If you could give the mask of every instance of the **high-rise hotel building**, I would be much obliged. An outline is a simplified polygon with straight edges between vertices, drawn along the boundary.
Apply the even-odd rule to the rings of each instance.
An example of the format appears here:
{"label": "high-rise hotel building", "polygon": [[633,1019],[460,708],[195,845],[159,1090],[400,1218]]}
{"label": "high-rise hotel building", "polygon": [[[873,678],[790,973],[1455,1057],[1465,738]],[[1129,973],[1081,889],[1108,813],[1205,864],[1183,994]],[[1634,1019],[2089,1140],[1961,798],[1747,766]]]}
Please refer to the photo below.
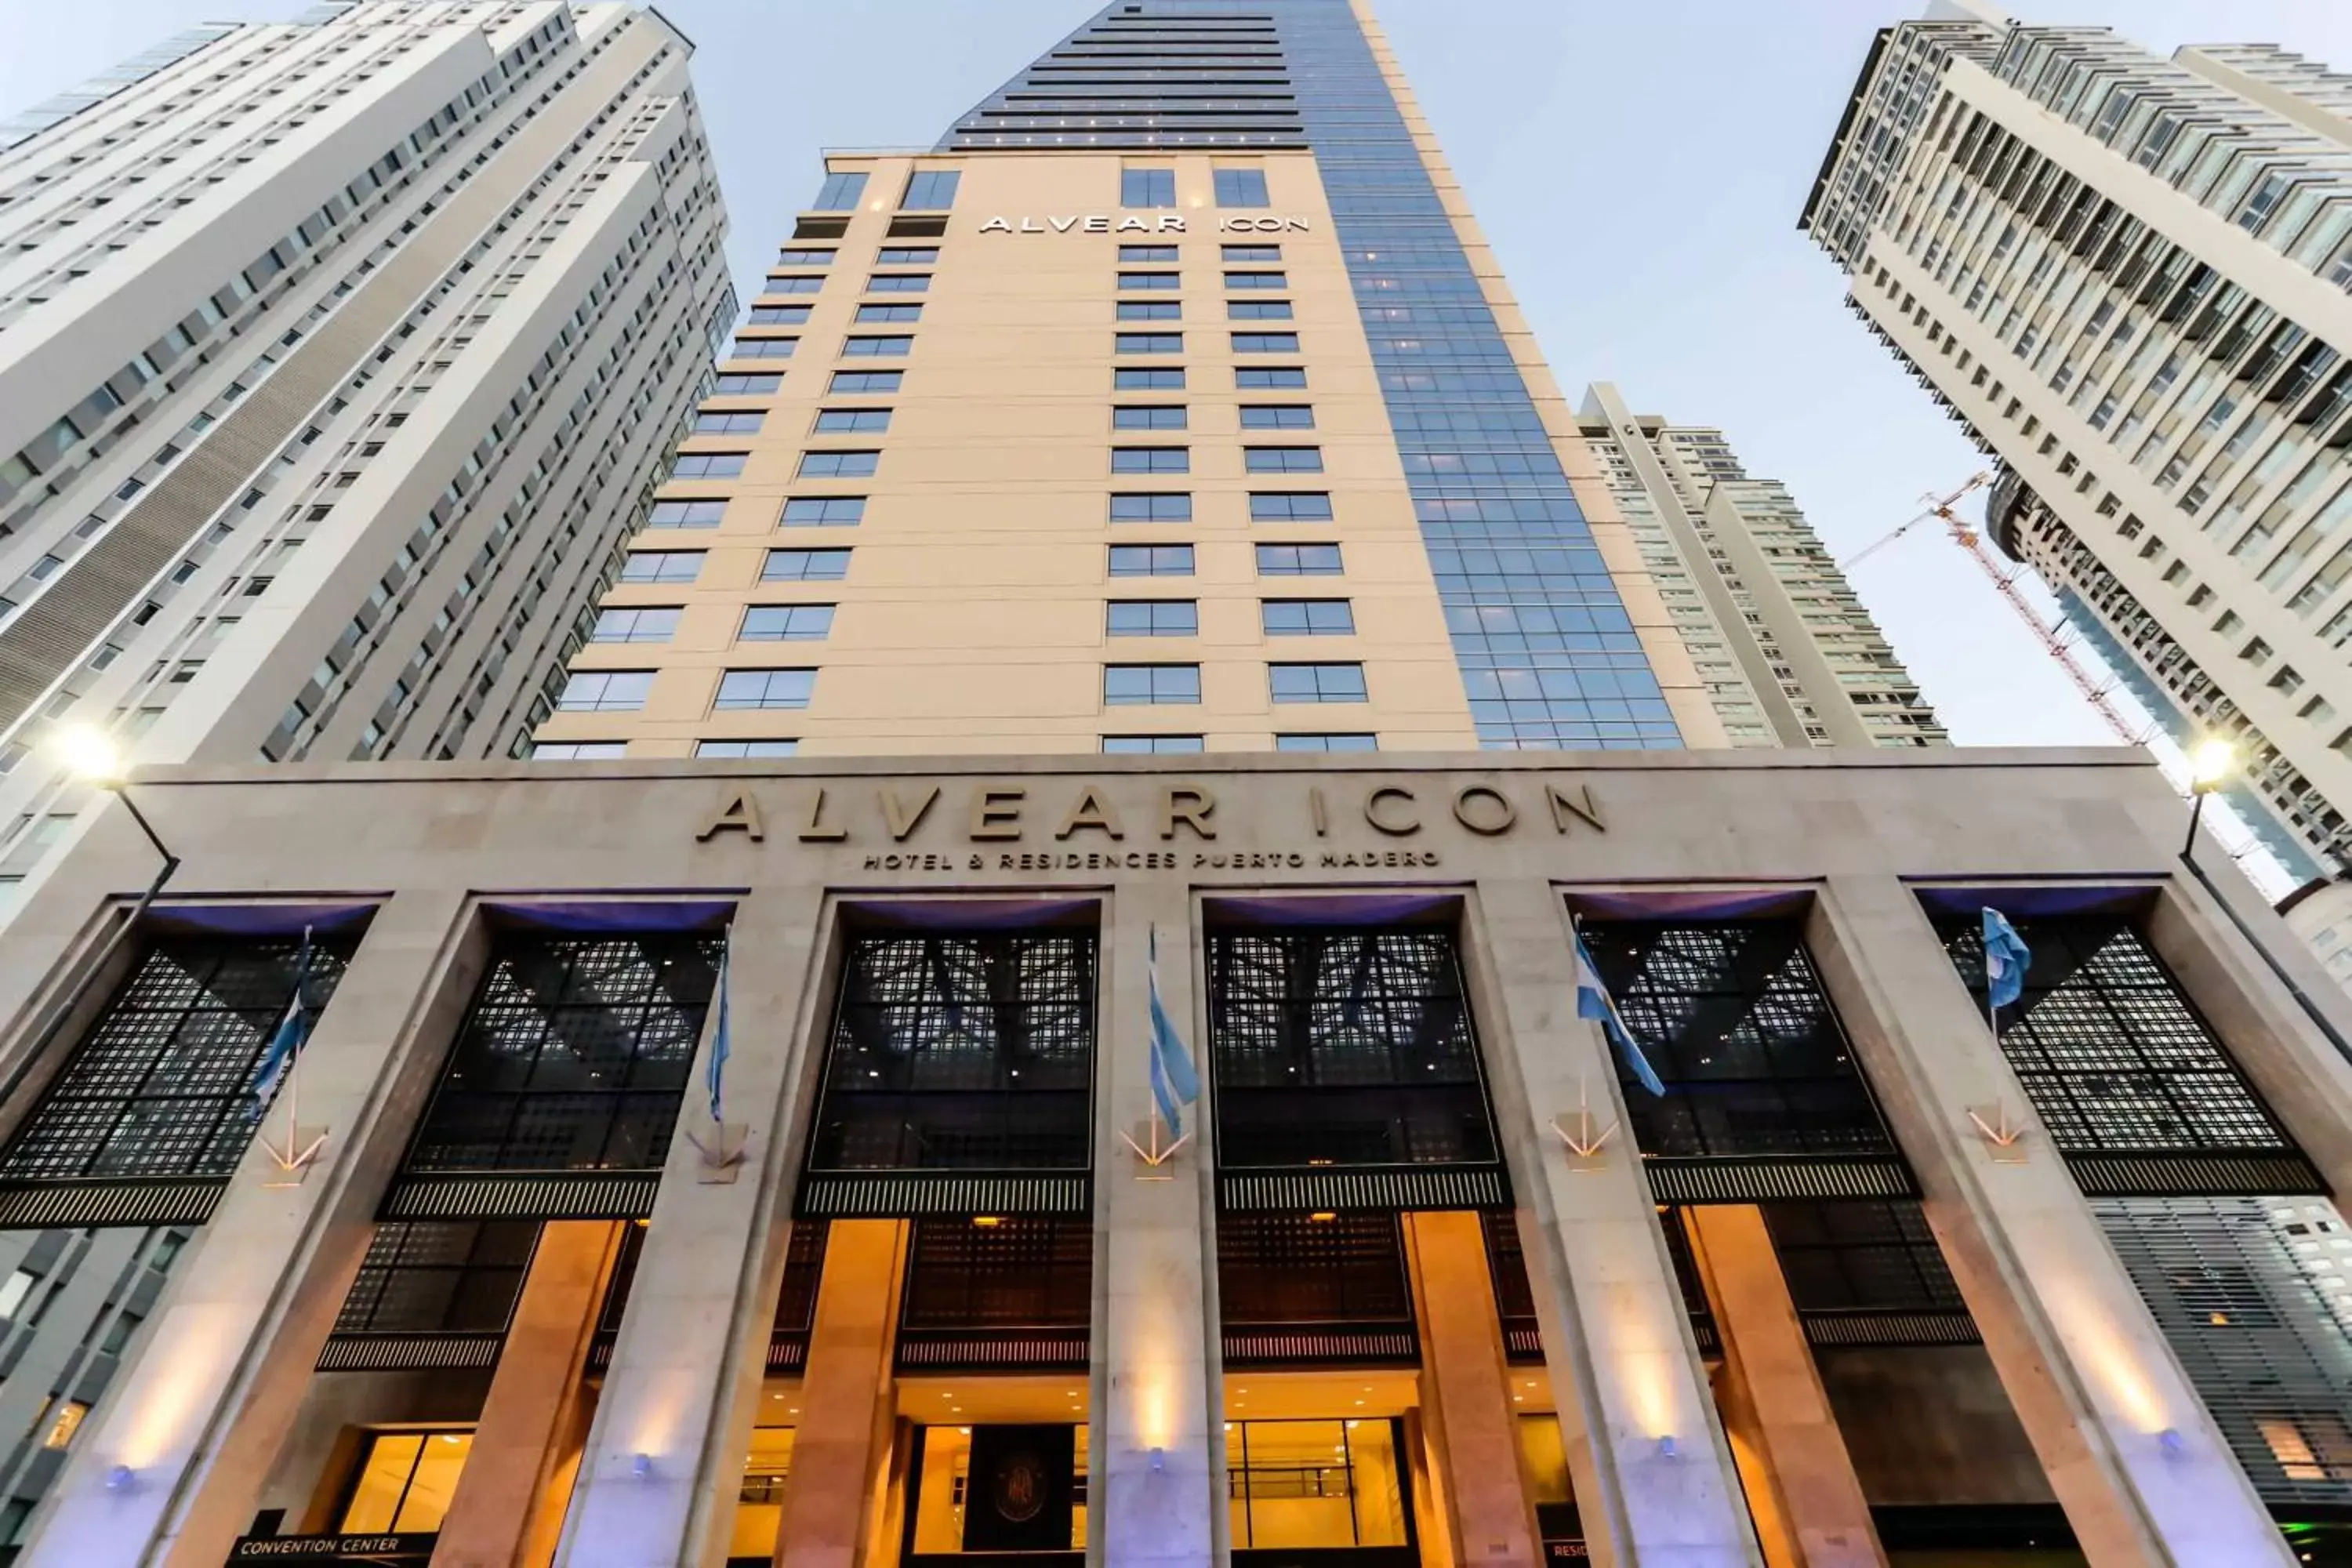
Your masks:
{"label": "high-rise hotel building", "polygon": [[61,777],[42,742],[62,722],[110,730],[137,761],[482,758],[518,752],[544,714],[696,398],[734,308],[719,247],[726,218],[687,74],[690,44],[651,9],[529,0],[363,1],[286,25],[217,26],[186,36],[0,132],[0,890],[13,900],[76,826],[87,793]]}
{"label": "high-rise hotel building", "polygon": [[[367,2],[294,23],[199,28],[0,127],[0,921],[86,826],[89,791],[64,775],[46,742],[65,723],[110,731],[138,762],[504,756],[545,714],[710,368],[712,341],[734,312],[719,247],[726,220],[688,79],[688,43],[651,10],[482,0],[418,5]],[[63,1458],[57,1443],[100,1397],[191,1234],[181,1226],[0,1231],[0,1554],[16,1540]]]}
{"label": "high-rise hotel building", "polygon": [[2263,46],[2190,47],[2161,59],[2105,30],[2014,24],[1978,0],[1940,0],[1926,16],[1877,35],[1801,223],[1852,277],[1851,307],[2002,467],[1988,516],[1995,542],[2043,575],[2074,621],[2179,740],[2217,733],[2239,742],[2244,773],[2230,793],[2267,847],[2299,876],[2337,875],[2352,857],[2352,83],[2313,62]]}
{"label": "high-rise hotel building", "polygon": [[1618,513],[1636,540],[1643,564],[1691,659],[1728,743],[1735,746],[1914,746],[1948,743],[1947,732],[1785,486],[1749,476],[1721,431],[1634,414],[1613,385],[1589,386],[1579,412],[1579,429],[1601,467]]}
{"label": "high-rise hotel building", "polygon": [[541,757],[878,752],[1657,747],[1722,743],[1719,727],[1558,387],[1385,48],[1340,0],[1225,13],[1106,10],[962,118],[928,153],[834,155],[719,366],[720,375],[540,741]]}
{"label": "high-rise hotel building", "polygon": [[[1834,696],[1904,689],[1825,656],[1872,652],[1776,496],[1725,472],[1721,445],[1627,415],[1591,435],[1541,370],[1366,10],[1349,0],[1117,0],[921,154],[835,156],[740,332],[529,761],[203,763],[142,771],[124,792],[180,860],[153,899],[154,847],[110,805],[0,933],[0,1222],[90,1247],[160,1226],[163,1268],[73,1279],[110,1314],[47,1360],[16,1349],[60,1294],[51,1252],[0,1278],[0,1442],[48,1491],[10,1521],[20,1564],[297,1561],[582,1568],[1445,1568],[2342,1563],[2352,1482],[2352,1247],[2330,1200],[2352,1176],[2352,1006],[2243,883],[2180,866],[2180,803],[2135,752],[1955,751],[1852,702],[1864,744],[1725,746],[1732,694],[1842,740]],[[2016,996],[1987,995],[1983,909],[2004,911],[2034,952]],[[1825,671],[1788,655],[1816,626]]]}

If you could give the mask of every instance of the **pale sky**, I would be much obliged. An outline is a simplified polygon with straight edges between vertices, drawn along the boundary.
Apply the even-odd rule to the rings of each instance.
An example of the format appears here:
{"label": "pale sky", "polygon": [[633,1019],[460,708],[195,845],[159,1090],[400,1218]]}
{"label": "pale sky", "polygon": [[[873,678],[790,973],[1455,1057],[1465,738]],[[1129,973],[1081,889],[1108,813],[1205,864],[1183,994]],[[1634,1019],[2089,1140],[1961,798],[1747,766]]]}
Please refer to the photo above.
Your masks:
{"label": "pale sky", "polygon": [[[1373,0],[1385,28],[1563,388],[1608,379],[1641,411],[1722,428],[1753,475],[1782,479],[1841,560],[1916,514],[1924,492],[1953,489],[1986,463],[1844,307],[1844,278],[1794,225],[1875,27],[1918,14],[1925,0]],[[821,175],[821,148],[928,146],[959,115],[1095,13],[1099,0],[660,0],[660,9],[698,43],[694,72],[730,209],[731,267],[745,298]],[[1926,525],[1855,571],[1854,584],[1962,744],[2105,742],[2109,732],[1966,557]],[[41,100],[199,20],[285,19],[309,8],[305,0],[0,0],[0,118]],[[2190,42],[2269,42],[2352,67],[2352,3],[2340,0],[2053,0],[2019,13],[2049,24],[2105,25],[2163,52]]]}

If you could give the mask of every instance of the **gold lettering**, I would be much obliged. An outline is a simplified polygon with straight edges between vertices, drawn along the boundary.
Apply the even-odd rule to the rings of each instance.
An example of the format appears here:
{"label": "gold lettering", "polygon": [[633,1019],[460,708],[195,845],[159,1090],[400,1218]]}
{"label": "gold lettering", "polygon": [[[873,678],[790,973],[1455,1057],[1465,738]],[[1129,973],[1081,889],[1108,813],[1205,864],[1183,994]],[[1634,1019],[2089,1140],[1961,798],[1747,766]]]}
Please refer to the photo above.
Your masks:
{"label": "gold lettering", "polygon": [[1573,816],[1583,821],[1597,832],[1606,831],[1606,826],[1589,783],[1580,784],[1578,797],[1570,797],[1558,785],[1547,783],[1546,793],[1557,830],[1564,834],[1570,831],[1570,817]]}
{"label": "gold lettering", "polygon": [[1021,806],[1025,798],[1025,790],[1017,789],[982,789],[974,797],[970,818],[968,836],[972,840],[1019,840],[1023,831],[1020,822]]}
{"label": "gold lettering", "polygon": [[1081,795],[1063,818],[1055,834],[1056,840],[1066,840],[1082,828],[1099,830],[1114,840],[1123,839],[1123,830],[1112,810],[1101,800],[1098,788],[1090,784],[1083,789]]}
{"label": "gold lettering", "polygon": [[1166,787],[1161,791],[1159,835],[1164,840],[1173,839],[1180,820],[1202,839],[1213,841],[1217,834],[1209,820],[1215,809],[1214,796],[1207,788],[1195,785]]}
{"label": "gold lettering", "polygon": [[904,842],[919,825],[940,794],[940,786],[933,784],[910,811],[898,798],[894,790],[885,789],[878,792],[878,798],[888,831],[895,841]]}
{"label": "gold lettering", "polygon": [[1382,786],[1374,790],[1366,797],[1363,815],[1370,825],[1381,833],[1396,837],[1409,836],[1419,831],[1421,825],[1417,818],[1399,820],[1383,809],[1385,802],[1393,800],[1408,805],[1414,803],[1415,796],[1410,789],[1401,786]]}
{"label": "gold lettering", "polygon": [[[1495,836],[1507,832],[1516,822],[1516,810],[1512,804],[1495,788],[1485,785],[1467,785],[1457,792],[1453,802],[1453,813],[1464,826],[1483,836]],[[1474,816],[1472,809],[1473,802],[1489,803]]]}
{"label": "gold lettering", "polygon": [[707,842],[719,833],[727,831],[743,831],[751,843],[762,842],[764,836],[763,821],[756,799],[747,793],[737,795],[696,834],[697,842]]}
{"label": "gold lettering", "polygon": [[825,804],[825,792],[821,788],[814,793],[805,826],[798,833],[799,839],[804,842],[841,841],[846,837],[846,829],[837,826],[827,826],[823,821]]}

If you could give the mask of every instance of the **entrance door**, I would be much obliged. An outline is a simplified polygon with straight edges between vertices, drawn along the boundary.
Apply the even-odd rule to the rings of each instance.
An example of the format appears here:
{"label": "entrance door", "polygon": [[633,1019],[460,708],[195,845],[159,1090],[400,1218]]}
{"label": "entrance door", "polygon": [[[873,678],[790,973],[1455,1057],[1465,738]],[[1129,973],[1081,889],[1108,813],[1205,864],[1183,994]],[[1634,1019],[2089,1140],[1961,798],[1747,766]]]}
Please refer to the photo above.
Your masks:
{"label": "entrance door", "polygon": [[1072,1543],[1075,1461],[1075,1428],[1068,1425],[1001,1425],[973,1426],[961,1542],[964,1552],[1068,1552]]}

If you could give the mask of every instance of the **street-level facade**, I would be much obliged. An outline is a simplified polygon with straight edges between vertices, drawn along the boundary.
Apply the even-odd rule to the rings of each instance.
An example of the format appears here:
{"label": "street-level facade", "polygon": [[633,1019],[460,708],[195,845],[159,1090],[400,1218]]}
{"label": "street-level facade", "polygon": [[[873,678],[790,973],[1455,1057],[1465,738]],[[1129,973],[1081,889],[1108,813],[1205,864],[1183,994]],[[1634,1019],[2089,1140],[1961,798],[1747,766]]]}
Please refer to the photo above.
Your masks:
{"label": "street-level facade", "polygon": [[1734,746],[1911,746],[1948,743],[1948,734],[1784,484],[1750,476],[1722,431],[1634,413],[1613,384],[1588,386],[1579,411],[1579,433],[1601,466],[1618,513],[1639,544],[1643,564],[1706,691],[1727,743]]}
{"label": "street-level facade", "polygon": [[[2352,1013],[2251,889],[2181,869],[2179,801],[2137,754],[1933,750],[1704,753],[348,765],[157,772],[130,788],[183,867],[131,924],[152,853],[123,812],[109,812],[0,940],[0,1219],[90,1229],[173,1224],[189,1239],[104,1400],[76,1415],[19,1563],[333,1561],[598,1564],[1227,1563],[1393,1568],[1409,1563],[2241,1563],[2341,1561],[2345,1238],[2331,1205],[2352,1161]],[[1988,1027],[1977,931],[1991,903],[2033,948],[2022,994]],[[1580,940],[1663,1093],[1578,1009]],[[290,1077],[264,1061],[291,1003],[310,1026]]]}
{"label": "street-level facade", "polygon": [[2339,872],[2351,837],[2352,549],[2342,531],[2351,511],[2352,349],[2352,132],[2343,77],[2267,46],[2190,47],[2161,59],[2106,30],[2016,24],[1980,0],[1939,0],[1922,19],[1882,30],[1873,46],[1800,223],[1852,278],[1851,308],[2002,468],[1988,513],[1992,538],[2045,578],[2074,621],[2178,740],[2218,732],[2236,741],[2243,766],[2230,793],[2250,826],[2297,880]]}
{"label": "street-level facade", "polygon": [[1156,0],[1108,5],[924,151],[831,155],[739,332],[537,750],[547,758],[614,756],[1670,747],[1720,744],[1721,730],[1590,451],[1369,11],[1346,0]]}

